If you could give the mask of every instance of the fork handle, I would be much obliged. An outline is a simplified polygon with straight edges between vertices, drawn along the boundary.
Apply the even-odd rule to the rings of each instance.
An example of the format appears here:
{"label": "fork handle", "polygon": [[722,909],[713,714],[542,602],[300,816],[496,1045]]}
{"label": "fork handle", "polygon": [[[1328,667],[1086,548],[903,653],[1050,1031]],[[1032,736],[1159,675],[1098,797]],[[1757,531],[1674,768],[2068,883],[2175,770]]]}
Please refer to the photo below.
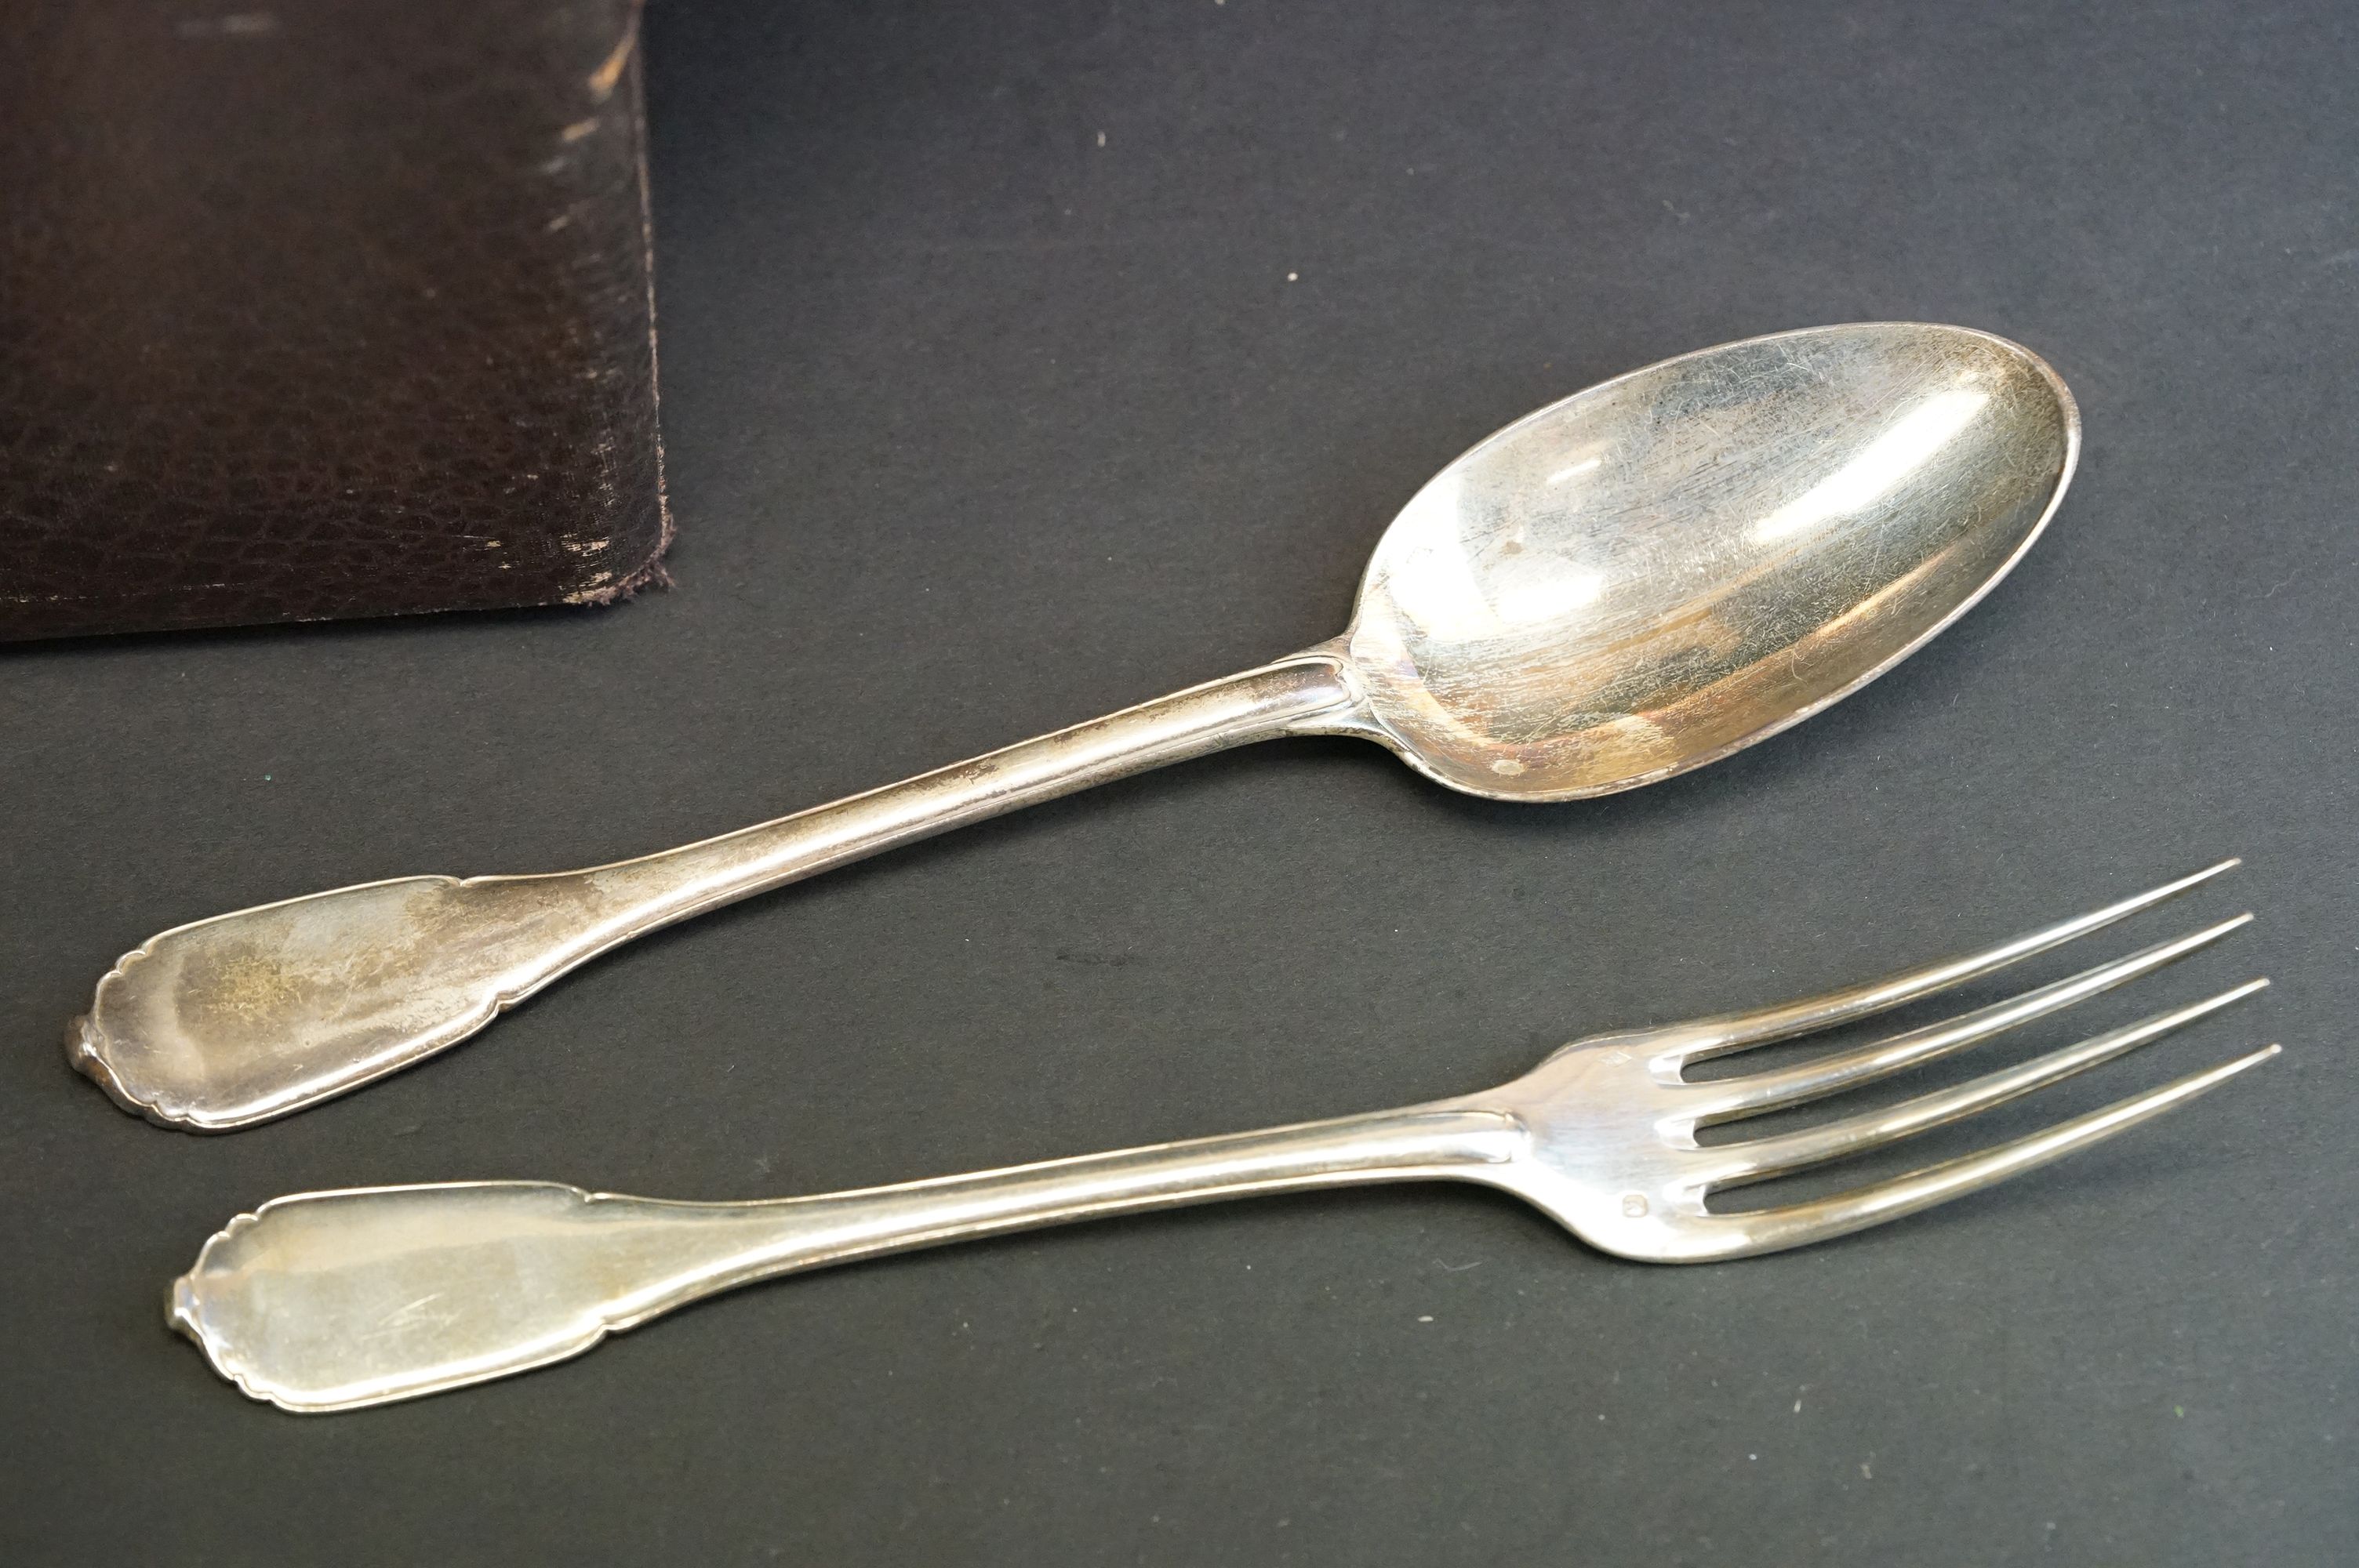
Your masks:
{"label": "fork handle", "polygon": [[526,1369],[580,1353],[604,1336],[712,1293],[772,1276],[940,1243],[1096,1217],[1289,1189],[1445,1177],[1474,1179],[1513,1160],[1527,1136],[1516,1118],[1477,1107],[1430,1106],[832,1195],[741,1204],[693,1204],[593,1194],[553,1183],[496,1182],[315,1193],[275,1200],[214,1236],[174,1289],[171,1315],[221,1372],[250,1394],[298,1411],[336,1410],[419,1395]]}

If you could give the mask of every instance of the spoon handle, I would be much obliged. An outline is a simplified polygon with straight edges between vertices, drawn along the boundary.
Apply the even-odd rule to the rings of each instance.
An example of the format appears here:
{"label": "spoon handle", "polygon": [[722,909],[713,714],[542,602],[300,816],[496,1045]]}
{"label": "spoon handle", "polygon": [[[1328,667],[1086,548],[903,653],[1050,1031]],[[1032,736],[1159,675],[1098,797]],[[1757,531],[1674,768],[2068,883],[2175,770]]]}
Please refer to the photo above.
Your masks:
{"label": "spoon handle", "polygon": [[333,1411],[422,1395],[548,1364],[586,1351],[605,1336],[704,1296],[771,1276],[940,1243],[1096,1217],[1274,1191],[1382,1181],[1473,1177],[1514,1161],[1527,1136],[1515,1117],[1469,1106],[1429,1106],[840,1194],[745,1204],[686,1204],[598,1194],[552,1183],[490,1182],[306,1194],[275,1200],[216,1234],[171,1292],[170,1320],[199,1344],[216,1370],[251,1395],[295,1411]]}
{"label": "spoon handle", "polygon": [[416,877],[346,888],[225,914],[162,933],[122,958],[99,983],[90,1012],[69,1027],[69,1056],[126,1108],[188,1130],[227,1131],[311,1106],[453,1045],[571,968],[650,931],[906,842],[1157,766],[1278,735],[1358,728],[1359,698],[1342,655],[1330,645],[897,784],[709,840],[585,871],[522,877]]}
{"label": "spoon handle", "polygon": [[639,934],[925,837],[1151,769],[1246,743],[1312,730],[1353,708],[1353,696],[1338,658],[1314,653],[1256,668],[783,818],[588,873],[630,890],[629,935]]}

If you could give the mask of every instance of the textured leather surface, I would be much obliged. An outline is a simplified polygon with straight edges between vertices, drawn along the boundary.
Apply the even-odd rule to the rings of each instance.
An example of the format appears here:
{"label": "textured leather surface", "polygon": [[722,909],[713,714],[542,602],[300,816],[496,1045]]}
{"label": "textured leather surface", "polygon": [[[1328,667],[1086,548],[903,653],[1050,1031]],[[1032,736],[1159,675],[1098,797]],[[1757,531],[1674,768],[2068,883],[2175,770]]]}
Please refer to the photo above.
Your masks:
{"label": "textured leather surface", "polygon": [[669,533],[661,498],[635,0],[313,0],[244,9],[140,0],[90,0],[0,10],[0,166],[8,169],[8,215],[0,224],[0,639],[611,599],[651,575]]}

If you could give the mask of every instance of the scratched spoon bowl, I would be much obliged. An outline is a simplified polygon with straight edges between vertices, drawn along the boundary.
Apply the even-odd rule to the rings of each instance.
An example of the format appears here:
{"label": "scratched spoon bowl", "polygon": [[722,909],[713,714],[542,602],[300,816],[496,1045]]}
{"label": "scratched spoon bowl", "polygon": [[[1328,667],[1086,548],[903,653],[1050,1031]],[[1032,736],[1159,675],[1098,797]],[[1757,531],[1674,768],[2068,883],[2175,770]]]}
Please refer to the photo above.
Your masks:
{"label": "scratched spoon bowl", "polygon": [[1872,680],[1933,636],[1987,592],[2032,543],[2061,498],[2078,456],[2079,416],[2061,380],[2027,349],[1982,332],[1935,324],[1868,322],[1756,338],[1669,360],[1578,393],[1494,434],[1442,470],[1399,513],[1375,547],[1347,632],[1302,654],[905,782],[684,848],[583,871],[520,877],[414,877],[347,888],[226,914],[163,933],[120,959],[68,1033],[71,1057],[125,1108],[190,1130],[230,1130],[308,1107],[449,1048],[578,964],[657,928],[916,838],[1169,762],[1280,735],[1347,734],[1376,741],[1443,785],[1499,800],[1560,801],[1610,794],[1701,766],[1798,722]]}

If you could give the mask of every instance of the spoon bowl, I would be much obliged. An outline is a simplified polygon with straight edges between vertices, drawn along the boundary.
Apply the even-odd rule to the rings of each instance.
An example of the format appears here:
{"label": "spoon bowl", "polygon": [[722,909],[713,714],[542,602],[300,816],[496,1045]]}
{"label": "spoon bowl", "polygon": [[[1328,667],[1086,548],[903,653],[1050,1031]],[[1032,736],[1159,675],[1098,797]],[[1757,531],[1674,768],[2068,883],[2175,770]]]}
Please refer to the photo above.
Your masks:
{"label": "spoon bowl", "polygon": [[2078,455],[2079,416],[2066,386],[2040,359],[2012,342],[1965,328],[1872,322],[1763,337],[1671,359],[1579,393],[1502,429],[1441,470],[1396,517],[1373,554],[1345,644],[1382,739],[1419,771],[1449,786],[1492,798],[1546,801],[1613,794],[1701,765],[1799,721],[1892,667],[1985,594],[2035,539],[2062,495]]}

